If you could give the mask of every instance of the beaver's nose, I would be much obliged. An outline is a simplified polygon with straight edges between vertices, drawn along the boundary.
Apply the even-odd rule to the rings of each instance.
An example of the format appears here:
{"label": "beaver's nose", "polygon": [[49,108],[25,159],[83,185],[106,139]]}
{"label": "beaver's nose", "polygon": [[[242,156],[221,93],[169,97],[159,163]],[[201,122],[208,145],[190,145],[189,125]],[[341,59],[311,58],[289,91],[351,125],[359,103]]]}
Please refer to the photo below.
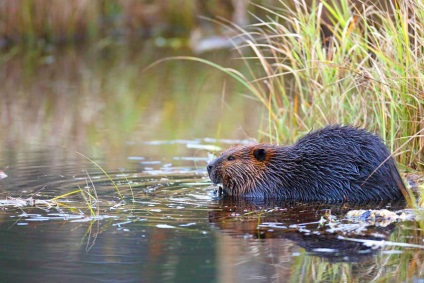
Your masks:
{"label": "beaver's nose", "polygon": [[208,164],[207,167],[208,174],[210,174],[213,167],[212,165]]}

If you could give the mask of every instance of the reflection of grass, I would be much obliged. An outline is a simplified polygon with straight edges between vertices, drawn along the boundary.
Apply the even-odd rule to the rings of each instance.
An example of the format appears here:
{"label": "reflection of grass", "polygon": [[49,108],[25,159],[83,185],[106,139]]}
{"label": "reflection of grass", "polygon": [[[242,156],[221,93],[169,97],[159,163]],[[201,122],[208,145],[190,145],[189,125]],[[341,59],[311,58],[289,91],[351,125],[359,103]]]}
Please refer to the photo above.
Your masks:
{"label": "reflection of grass", "polygon": [[[421,278],[424,274],[424,253],[422,249],[414,248],[410,248],[406,249],[397,247],[393,247],[392,249],[384,249],[390,252],[387,254],[381,254],[378,259],[379,263],[384,266],[390,266],[390,269],[385,268],[385,272],[380,274],[381,281],[406,282],[413,281],[414,278]],[[422,246],[423,244],[422,240],[424,235],[422,227],[420,222],[409,222],[400,224],[391,236],[391,240],[398,241],[402,241],[408,244]]]}
{"label": "reflection of grass", "polygon": [[[360,262],[331,262],[325,258],[304,254],[295,258],[293,262],[291,282],[305,282],[304,277],[315,282],[409,282],[424,275],[424,253],[422,249],[395,247],[386,247],[382,249],[383,253],[379,252],[375,255],[370,255],[368,258],[364,257]],[[415,226],[408,229],[398,229],[391,235],[391,239],[395,241],[407,241],[409,244],[422,246],[421,240],[423,236],[420,229],[414,224],[411,225]],[[409,226],[407,223],[403,225]]]}
{"label": "reflection of grass", "polygon": [[[249,101],[240,96],[229,97],[224,104],[218,96],[239,91],[240,87],[231,80],[226,82],[226,76],[213,69],[205,68],[199,64],[186,64],[175,61],[169,64],[164,64],[148,72],[142,72],[142,68],[157,58],[183,53],[173,50],[156,50],[141,42],[135,50],[125,47],[110,46],[98,49],[94,47],[82,50],[74,49],[62,49],[47,56],[54,58],[54,64],[45,64],[43,55],[36,52],[28,53],[19,50],[9,56],[0,56],[0,60],[4,59],[3,66],[0,70],[0,76],[7,78],[0,93],[2,97],[1,111],[9,117],[21,117],[21,119],[1,119],[2,135],[0,142],[0,150],[9,139],[14,141],[19,152],[27,143],[57,145],[65,144],[81,150],[93,159],[101,158],[104,152],[116,159],[121,156],[126,159],[126,154],[139,154],[144,148],[143,141],[162,139],[195,138],[215,135],[216,124],[221,123],[221,136],[228,138],[243,138],[255,134],[261,110],[255,102]],[[192,154],[193,150],[180,145],[165,147],[156,147],[145,153],[151,155],[175,155],[176,147]],[[213,54],[213,59],[224,64],[228,57],[228,53]],[[126,142],[135,142],[134,146],[122,147]],[[38,99],[31,104],[26,103],[36,95]],[[246,109],[253,114],[245,116]],[[213,119],[204,117],[219,117]]]}
{"label": "reflection of grass", "polygon": [[[261,227],[262,231],[272,230],[273,237],[285,239],[284,233],[294,233],[298,232],[298,236],[288,238],[300,240],[305,250],[300,249],[300,253],[290,258],[290,282],[304,282],[308,281],[319,282],[409,282],[424,275],[424,267],[423,230],[418,222],[405,221],[401,223],[397,223],[398,227],[391,234],[393,226],[383,228],[372,225],[367,228],[362,225],[362,229],[353,229],[348,227],[353,223],[347,223],[343,216],[336,218],[327,217],[326,225],[321,226],[317,223],[295,223],[304,227],[303,232],[291,225],[284,225],[287,219],[277,212],[282,221],[277,217],[273,217],[271,212],[269,219],[262,220],[263,210],[256,210],[238,215],[233,210],[229,210],[229,214],[225,217],[219,217],[223,228],[227,230],[231,227],[241,234],[246,234],[246,231],[255,231],[254,227],[243,225],[244,220],[252,223],[265,221],[269,223]],[[276,261],[276,269],[281,279],[286,279],[287,260],[280,262]],[[238,222],[232,226],[225,226],[227,221]],[[357,245],[349,245],[348,242],[357,242]],[[333,226],[338,226],[343,229],[336,230]],[[332,242],[341,241],[340,246]],[[257,237],[261,239],[261,234],[257,232]],[[322,247],[322,251],[314,250]],[[364,250],[360,246],[364,244]],[[287,243],[283,242],[285,248]],[[278,222],[274,226],[273,222]],[[329,233],[327,238],[325,233]],[[304,237],[299,235],[304,233]],[[282,253],[278,255],[288,255]]]}
{"label": "reflection of grass", "polygon": [[356,282],[356,280],[353,280],[352,263],[333,263],[321,258],[317,257],[304,255],[305,256],[299,257],[299,261],[293,262],[297,265],[300,264],[299,269],[294,269],[296,270],[290,279],[290,282],[304,282],[308,281],[317,282]]}

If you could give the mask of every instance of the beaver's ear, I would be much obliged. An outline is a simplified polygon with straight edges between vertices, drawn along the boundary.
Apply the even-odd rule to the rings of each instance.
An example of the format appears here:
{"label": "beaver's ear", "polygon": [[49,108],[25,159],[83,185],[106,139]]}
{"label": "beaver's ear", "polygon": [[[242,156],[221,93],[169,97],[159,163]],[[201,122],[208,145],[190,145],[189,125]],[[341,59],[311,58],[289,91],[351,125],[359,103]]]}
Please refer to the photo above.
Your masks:
{"label": "beaver's ear", "polygon": [[254,157],[259,161],[264,161],[266,157],[266,153],[265,149],[261,148],[257,148],[259,149],[255,149],[253,152]]}

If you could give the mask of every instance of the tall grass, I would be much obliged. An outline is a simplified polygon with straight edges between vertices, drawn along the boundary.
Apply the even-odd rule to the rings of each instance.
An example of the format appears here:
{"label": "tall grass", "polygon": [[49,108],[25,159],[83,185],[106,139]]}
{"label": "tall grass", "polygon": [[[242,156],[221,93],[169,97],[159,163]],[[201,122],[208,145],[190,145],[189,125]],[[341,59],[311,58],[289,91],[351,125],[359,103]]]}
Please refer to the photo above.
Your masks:
{"label": "tall grass", "polygon": [[[381,135],[402,164],[414,168],[424,168],[424,4],[418,0],[407,0],[391,3],[389,9],[381,9],[373,6],[361,7],[361,12],[347,0],[308,3],[304,0],[298,0],[290,8],[281,1],[281,7],[269,9],[262,7],[269,15],[264,18],[257,18],[258,23],[243,31],[243,36],[247,39],[246,44],[238,48],[249,69],[249,77],[244,78],[248,81],[249,88],[268,109],[270,122],[267,135],[278,142],[291,142],[300,135],[313,129],[332,123],[351,124],[364,127]],[[322,32],[323,24],[332,34],[324,36]],[[322,18],[325,13],[327,22]],[[256,71],[259,64],[261,71]]]}

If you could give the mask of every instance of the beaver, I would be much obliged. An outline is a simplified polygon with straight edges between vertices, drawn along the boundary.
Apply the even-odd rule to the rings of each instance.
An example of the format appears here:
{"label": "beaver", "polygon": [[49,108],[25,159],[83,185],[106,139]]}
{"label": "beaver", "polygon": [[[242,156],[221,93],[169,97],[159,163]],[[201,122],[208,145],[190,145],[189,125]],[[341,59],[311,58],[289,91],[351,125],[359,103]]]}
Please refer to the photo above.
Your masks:
{"label": "beaver", "polygon": [[404,199],[406,190],[398,171],[394,160],[382,140],[378,136],[360,128],[349,126],[331,125],[306,135],[290,146],[280,146],[269,144],[259,144],[230,148],[208,164],[207,169],[211,181],[216,184],[222,184],[219,188],[220,194],[252,198],[275,198],[298,201],[355,202],[388,201]]}

